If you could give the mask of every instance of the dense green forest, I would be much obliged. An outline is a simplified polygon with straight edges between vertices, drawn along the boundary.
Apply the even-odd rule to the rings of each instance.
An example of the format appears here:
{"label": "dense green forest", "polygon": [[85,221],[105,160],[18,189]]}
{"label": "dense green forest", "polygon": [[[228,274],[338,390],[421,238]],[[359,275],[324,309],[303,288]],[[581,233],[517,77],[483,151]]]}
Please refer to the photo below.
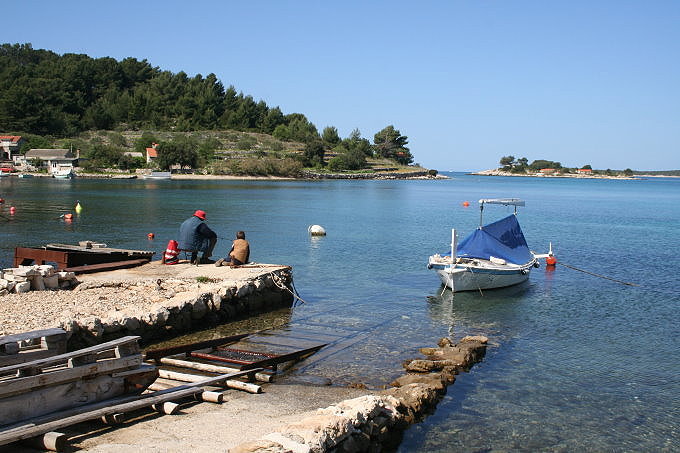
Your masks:
{"label": "dense green forest", "polygon": [[[390,159],[402,165],[410,165],[413,161],[407,138],[391,125],[376,133],[372,144],[356,130],[347,138],[341,140],[335,127],[329,125],[322,132],[301,113],[284,114],[279,107],[270,107],[262,100],[256,102],[253,97],[239,92],[232,85],[225,88],[215,74],[188,76],[185,72],[174,73],[162,70],[146,61],[128,57],[120,61],[111,58],[92,58],[86,55],[69,53],[60,55],[48,50],[33,49],[31,44],[1,44],[0,53],[0,132],[27,136],[34,143],[49,142],[51,138],[77,137],[87,131],[108,130],[167,131],[180,132],[228,130],[266,134],[281,142],[298,142],[304,145],[303,164],[307,166],[328,167],[332,170],[357,170],[366,166],[366,158]],[[190,163],[209,160],[215,144],[194,141],[187,142],[194,147]],[[177,155],[177,147],[188,144],[177,142],[159,144]],[[120,155],[123,149],[99,149],[98,154]],[[97,152],[84,148],[85,156],[97,159]],[[335,157],[329,160],[324,158],[327,152]]]}

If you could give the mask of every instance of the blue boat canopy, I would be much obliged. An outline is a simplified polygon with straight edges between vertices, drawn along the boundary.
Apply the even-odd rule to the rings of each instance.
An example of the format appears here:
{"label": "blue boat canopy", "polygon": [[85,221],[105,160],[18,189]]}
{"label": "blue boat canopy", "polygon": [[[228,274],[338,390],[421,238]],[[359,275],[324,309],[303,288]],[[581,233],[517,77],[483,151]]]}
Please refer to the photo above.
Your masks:
{"label": "blue boat canopy", "polygon": [[533,259],[520,226],[514,214],[484,226],[476,230],[459,243],[456,254],[461,257],[487,259],[491,256],[503,259],[510,263],[517,264],[525,264]]}

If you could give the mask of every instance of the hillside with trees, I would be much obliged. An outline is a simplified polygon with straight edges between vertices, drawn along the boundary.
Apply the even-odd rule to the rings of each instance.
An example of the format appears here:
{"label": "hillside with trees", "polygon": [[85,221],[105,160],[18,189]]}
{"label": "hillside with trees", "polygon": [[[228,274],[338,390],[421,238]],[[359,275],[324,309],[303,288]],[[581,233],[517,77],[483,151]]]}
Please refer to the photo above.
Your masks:
{"label": "hillside with trees", "polygon": [[343,140],[334,126],[327,126],[322,132],[302,113],[285,113],[238,91],[232,85],[225,88],[215,74],[189,76],[183,72],[164,71],[146,61],[128,57],[120,61],[111,58],[92,58],[86,55],[69,53],[60,55],[48,50],[36,50],[29,44],[1,44],[0,52],[0,133],[20,135],[27,140],[22,149],[63,147],[79,149],[90,169],[105,168],[133,169],[146,164],[128,154],[157,143],[159,157],[156,164],[162,169],[181,167],[220,173],[294,174],[304,168],[314,168],[320,171],[362,171],[372,166],[399,167],[412,165],[414,159],[408,147],[408,139],[390,124],[374,134],[372,143],[356,129]]}

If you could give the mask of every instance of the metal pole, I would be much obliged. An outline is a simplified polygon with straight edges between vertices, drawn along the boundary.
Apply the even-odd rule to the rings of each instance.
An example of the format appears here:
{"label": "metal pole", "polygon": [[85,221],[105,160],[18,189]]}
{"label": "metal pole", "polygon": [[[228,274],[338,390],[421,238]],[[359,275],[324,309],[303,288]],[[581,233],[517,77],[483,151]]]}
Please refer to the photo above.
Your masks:
{"label": "metal pole", "polygon": [[481,230],[483,223],[483,215],[484,203],[482,202],[480,202],[480,223],[479,227]]}

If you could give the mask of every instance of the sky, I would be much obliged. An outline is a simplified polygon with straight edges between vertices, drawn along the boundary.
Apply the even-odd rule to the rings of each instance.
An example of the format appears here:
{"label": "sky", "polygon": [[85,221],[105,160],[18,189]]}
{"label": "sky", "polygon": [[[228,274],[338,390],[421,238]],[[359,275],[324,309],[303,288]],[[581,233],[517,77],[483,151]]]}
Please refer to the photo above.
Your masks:
{"label": "sky", "polygon": [[3,25],[0,29],[0,43],[31,43],[34,49],[45,49],[60,53],[83,53],[92,57],[137,58],[163,70],[205,75],[213,73],[225,84],[272,107],[279,106],[284,113],[303,113],[321,132],[325,126],[335,126],[343,139],[356,129],[372,142],[375,133],[391,124],[407,138],[416,163],[439,170],[469,171],[496,168],[503,155],[557,161],[570,168],[589,164],[595,169],[680,170],[680,1],[575,0],[363,1],[260,0],[234,1],[119,0],[114,2],[25,0],[3,4]]}

